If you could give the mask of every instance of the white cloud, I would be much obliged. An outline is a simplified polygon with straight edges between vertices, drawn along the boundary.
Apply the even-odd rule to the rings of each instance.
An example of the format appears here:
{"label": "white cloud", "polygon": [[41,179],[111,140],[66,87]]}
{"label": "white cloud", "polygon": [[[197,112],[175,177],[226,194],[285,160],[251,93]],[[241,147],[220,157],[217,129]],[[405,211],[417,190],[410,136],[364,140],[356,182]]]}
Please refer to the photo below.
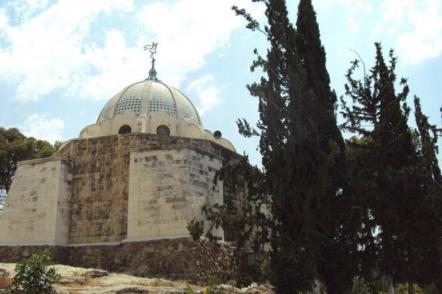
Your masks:
{"label": "white cloud", "polygon": [[315,0],[314,7],[326,10],[330,9],[332,7],[336,7],[337,4],[343,6],[342,11],[346,11],[346,21],[351,32],[354,33],[358,33],[364,24],[360,20],[367,16],[372,14],[374,9],[372,0]]}
{"label": "white cloud", "polygon": [[[146,55],[142,52],[142,46],[128,47],[126,41],[122,32],[115,30],[110,30],[105,33],[104,47],[98,47],[94,46],[87,48],[83,56],[87,60],[89,68],[97,73],[96,74],[85,71],[79,71],[72,74],[72,83],[68,89],[73,93],[75,93],[81,97],[88,97],[98,99],[109,99],[112,94],[116,94],[116,91],[129,84],[142,79],[147,76],[148,68]],[[145,61],[145,64],[139,64]]]}
{"label": "white cloud", "polygon": [[12,7],[21,20],[25,20],[28,19],[37,13],[42,9],[46,8],[48,4],[48,0],[15,0],[8,3],[9,6]]}
{"label": "white cloud", "polygon": [[[13,25],[6,25],[3,30],[4,42],[0,44],[0,79],[16,86],[16,99],[23,101],[36,101],[58,89],[67,89],[67,93],[77,98],[107,99],[119,89],[129,83],[143,79],[149,70],[148,57],[142,50],[144,44],[155,40],[160,42],[157,67],[160,79],[176,86],[192,71],[202,67],[208,54],[212,53],[226,45],[233,30],[243,25],[242,19],[234,15],[230,8],[233,3],[246,8],[258,16],[263,16],[263,6],[251,3],[247,0],[219,0],[215,1],[199,0],[178,0],[169,5],[159,1],[136,9],[131,0],[92,1],[88,0],[61,0],[50,6],[46,0],[16,0],[13,8],[20,13],[19,22],[15,21]],[[124,32],[111,27],[103,26],[102,30],[91,35],[91,26],[100,14],[115,12],[141,11],[130,19],[136,23],[128,32],[135,32],[135,44],[127,42]],[[97,40],[102,37],[104,41],[102,46]]]}
{"label": "white cloud", "polygon": [[[113,10],[123,10],[131,8],[131,1],[116,0],[104,1],[94,1],[80,0],[74,1],[62,0],[48,7],[45,11],[14,26],[7,26],[2,30],[6,40],[7,47],[0,47],[0,78],[13,84],[17,84],[16,93],[16,98],[23,101],[37,100],[59,87],[68,86],[76,74],[83,76],[90,70],[90,60],[85,52],[91,45],[84,42],[90,31],[90,25],[100,13],[109,13]],[[36,7],[30,6],[29,10],[32,11]]]}
{"label": "white cloud", "polygon": [[159,78],[164,75],[172,85],[178,85],[190,71],[201,68],[205,63],[205,56],[226,45],[233,30],[243,26],[243,20],[234,14],[230,7],[234,4],[245,8],[259,19],[263,14],[263,5],[252,4],[249,0],[219,0],[215,1],[199,0],[179,0],[170,5],[160,1],[144,6],[138,15],[138,19],[155,35],[154,39],[159,42],[158,57]]}
{"label": "white cloud", "polygon": [[401,62],[412,64],[416,64],[424,60],[431,58],[436,58],[442,54],[442,2],[439,0],[387,0],[383,1],[361,0],[315,0],[315,7],[319,7],[322,9],[329,9],[338,5],[346,18],[350,31],[360,35],[365,34],[376,41],[380,41],[395,49]]}
{"label": "white cloud", "polygon": [[0,34],[4,28],[8,25],[9,19],[5,11],[1,9],[0,10]]}
{"label": "white cloud", "polygon": [[25,120],[24,124],[20,128],[25,135],[40,139],[46,140],[53,144],[56,140],[62,140],[61,132],[64,128],[64,121],[59,118],[52,118],[48,116],[43,114],[33,113]]}
{"label": "white cloud", "polygon": [[[374,27],[371,32],[376,41],[388,42],[390,46],[394,47],[400,58],[401,62],[412,64],[418,63],[426,59],[438,57],[442,52],[442,2],[439,0],[397,0],[379,1],[375,2],[367,0],[323,0],[317,5],[325,5],[338,4],[343,6],[349,26],[350,30],[355,33],[367,26],[368,21],[367,17],[370,17],[370,21],[374,21]],[[375,14],[379,19],[374,18]]]}
{"label": "white cloud", "polygon": [[221,90],[213,84],[214,79],[212,75],[208,74],[197,79],[190,83],[186,90],[189,92],[194,91],[199,101],[197,105],[198,112],[202,115],[220,103],[219,95]]}
{"label": "white cloud", "polygon": [[376,31],[377,33],[384,32],[395,40],[397,50],[402,60],[408,63],[418,63],[425,59],[438,57],[442,52],[442,6],[439,0],[392,0],[384,2],[381,9],[385,12],[383,20],[379,23]]}

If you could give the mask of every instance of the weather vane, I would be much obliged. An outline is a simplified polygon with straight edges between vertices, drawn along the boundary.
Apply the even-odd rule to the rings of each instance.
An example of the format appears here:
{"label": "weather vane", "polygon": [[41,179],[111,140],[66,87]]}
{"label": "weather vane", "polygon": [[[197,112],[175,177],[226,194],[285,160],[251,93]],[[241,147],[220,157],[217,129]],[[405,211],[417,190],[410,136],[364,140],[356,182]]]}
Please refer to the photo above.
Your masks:
{"label": "weather vane", "polygon": [[152,42],[152,44],[144,46],[144,51],[149,51],[150,53],[151,61],[152,65],[150,70],[149,71],[149,75],[147,79],[147,80],[151,80],[158,81],[156,69],[155,71],[155,64],[156,58],[155,60],[154,56],[157,52],[157,48],[158,44],[157,42]]}

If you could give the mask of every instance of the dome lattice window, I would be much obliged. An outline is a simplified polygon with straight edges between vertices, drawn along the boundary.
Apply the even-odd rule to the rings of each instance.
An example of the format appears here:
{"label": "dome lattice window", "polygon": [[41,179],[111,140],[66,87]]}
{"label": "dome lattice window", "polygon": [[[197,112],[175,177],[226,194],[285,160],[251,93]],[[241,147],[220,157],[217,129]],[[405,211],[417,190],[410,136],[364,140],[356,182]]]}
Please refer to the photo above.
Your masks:
{"label": "dome lattice window", "polygon": [[194,110],[192,109],[188,106],[183,106],[182,113],[183,111],[183,116],[188,119],[190,119],[194,118],[193,116]]}
{"label": "dome lattice window", "polygon": [[175,101],[168,88],[162,84],[158,83],[152,83],[151,88],[152,97],[149,99],[148,104],[149,111],[152,112],[165,111],[171,116],[176,118],[178,117],[177,112]]}
{"label": "dome lattice window", "polygon": [[145,80],[128,86],[115,95],[106,103],[97,120],[97,124],[114,118],[127,112],[131,112],[140,118],[144,117],[148,117],[149,113],[155,113],[162,112],[167,114],[171,118],[182,120],[201,126],[202,124],[200,118],[196,109],[191,102],[185,95],[175,88],[169,86],[159,81]]}
{"label": "dome lattice window", "polygon": [[103,119],[105,119],[109,118],[110,112],[112,106],[112,102],[113,101],[109,100],[104,107],[99,117]]}
{"label": "dome lattice window", "polygon": [[139,95],[126,95],[121,98],[116,107],[115,111],[115,115],[121,114],[127,110],[130,111],[137,113],[140,113],[141,107],[141,99]]}
{"label": "dome lattice window", "polygon": [[188,120],[192,120],[198,124],[202,123],[201,122],[196,110],[190,101],[178,90],[174,88],[170,88],[173,94],[176,99],[177,107],[179,111],[178,115]]}
{"label": "dome lattice window", "polygon": [[177,113],[174,104],[167,101],[160,100],[158,99],[152,98],[148,103],[149,111],[152,112],[164,111],[166,112],[170,115],[174,117],[177,117]]}

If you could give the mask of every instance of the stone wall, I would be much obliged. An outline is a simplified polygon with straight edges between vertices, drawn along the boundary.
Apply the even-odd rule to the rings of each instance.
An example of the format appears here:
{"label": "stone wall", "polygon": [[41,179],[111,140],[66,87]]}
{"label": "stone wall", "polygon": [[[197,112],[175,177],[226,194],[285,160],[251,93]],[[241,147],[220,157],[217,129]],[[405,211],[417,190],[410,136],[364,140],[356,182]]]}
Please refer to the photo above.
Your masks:
{"label": "stone wall", "polygon": [[130,141],[128,137],[121,137],[113,136],[100,138],[101,140],[90,139],[73,141],[62,149],[61,153],[69,158],[72,166],[72,209],[69,233],[69,243],[87,243],[119,241],[126,237],[127,217],[127,202],[128,188],[129,156]]}
{"label": "stone wall", "polygon": [[88,268],[97,268],[117,272],[126,272],[137,275],[149,277],[160,277],[174,279],[181,279],[196,283],[216,283],[225,282],[234,278],[233,274],[234,268],[231,262],[232,250],[229,246],[222,244],[215,245],[205,241],[196,242],[187,238],[168,240],[160,240],[145,242],[134,242],[103,246],[79,246],[75,247],[37,246],[0,246],[0,262],[17,262],[26,258],[32,254],[46,252],[52,257],[52,262]]}
{"label": "stone wall", "polygon": [[[74,244],[101,243],[118,242],[124,240],[127,234],[130,152],[142,148],[146,152],[158,150],[166,150],[188,148],[203,153],[210,158],[223,158],[235,153],[210,141],[178,137],[161,137],[150,134],[136,134],[121,135],[73,140],[63,146],[54,156],[65,156],[70,160],[72,173],[72,189],[70,226],[68,242]],[[175,215],[171,215],[172,220]]]}
{"label": "stone wall", "polygon": [[70,185],[71,181],[70,168],[66,159],[55,158],[26,161],[19,163],[13,182],[11,186],[4,211],[0,216],[0,244],[66,244],[68,235],[69,220],[70,212]]}
{"label": "stone wall", "polygon": [[[188,222],[194,218],[200,220],[205,219],[202,215],[202,206],[206,204],[223,203],[223,188],[221,184],[214,185],[213,180],[216,172],[222,165],[222,161],[212,155],[187,147],[170,149],[145,151],[141,150],[131,152],[129,189],[128,222],[128,228],[127,241],[165,238],[184,237],[189,235],[187,228]],[[222,231],[218,230],[217,235],[222,238]]]}

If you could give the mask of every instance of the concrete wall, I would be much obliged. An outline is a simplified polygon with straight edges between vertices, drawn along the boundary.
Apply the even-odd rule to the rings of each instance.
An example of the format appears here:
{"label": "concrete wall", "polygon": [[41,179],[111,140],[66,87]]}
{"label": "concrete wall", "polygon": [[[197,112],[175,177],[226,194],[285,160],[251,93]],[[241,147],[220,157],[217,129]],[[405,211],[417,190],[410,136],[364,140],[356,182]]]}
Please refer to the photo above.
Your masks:
{"label": "concrete wall", "polygon": [[[128,224],[127,241],[135,241],[168,238],[184,237],[188,236],[187,223],[194,218],[200,220],[205,219],[200,210],[204,204],[223,203],[223,191],[221,183],[214,185],[213,180],[216,172],[222,165],[221,160],[201,150],[185,147],[162,150],[138,151],[132,151],[130,160],[128,218]],[[216,234],[222,238],[224,234],[219,229]]]}
{"label": "concrete wall", "polygon": [[67,243],[70,209],[69,210],[70,192],[70,182],[71,178],[69,166],[65,160],[55,158],[22,162],[18,166],[14,179],[9,192],[4,211],[0,216],[0,244],[5,245],[28,245],[46,244],[51,245]]}

